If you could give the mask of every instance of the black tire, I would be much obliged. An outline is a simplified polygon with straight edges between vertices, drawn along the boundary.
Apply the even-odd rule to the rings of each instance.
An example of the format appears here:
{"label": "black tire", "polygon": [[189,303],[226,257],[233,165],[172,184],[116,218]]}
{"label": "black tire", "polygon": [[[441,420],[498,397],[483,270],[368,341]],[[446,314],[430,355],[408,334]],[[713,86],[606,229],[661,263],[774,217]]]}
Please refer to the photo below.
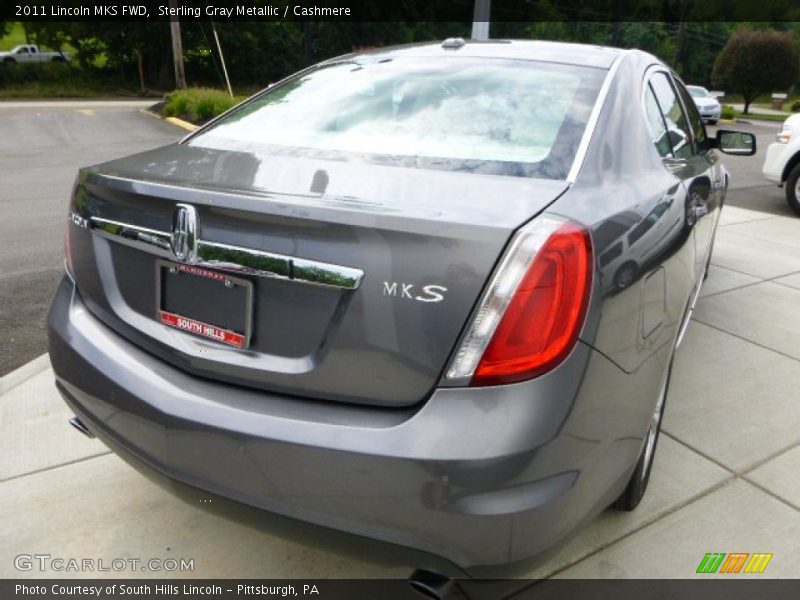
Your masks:
{"label": "black tire", "polygon": [[12,65],[16,64],[17,61],[14,58],[10,57],[6,57],[3,61],[4,64],[7,65]]}
{"label": "black tire", "polygon": [[614,283],[617,289],[621,290],[630,286],[635,280],[638,273],[638,266],[633,262],[627,262],[620,266],[614,276]]}
{"label": "black tire", "polygon": [[[644,496],[647,488],[654,461],[667,394],[671,377],[672,359],[670,362],[662,394],[654,410],[654,421],[648,431],[644,446],[626,488],[612,505],[617,510],[629,512],[634,510],[639,504]],[[652,442],[650,438],[651,432],[653,435]]]}
{"label": "black tire", "polygon": [[711,125],[716,125],[718,121],[715,119],[711,120],[710,120],[707,122]]}
{"label": "black tire", "polygon": [[65,59],[61,56],[54,56],[51,60],[51,62],[56,63],[64,63],[65,61]]}
{"label": "black tire", "polygon": [[785,185],[785,190],[786,200],[791,209],[800,216],[800,198],[798,197],[800,194],[800,186],[797,181],[800,180],[800,162],[794,166],[790,172]]}

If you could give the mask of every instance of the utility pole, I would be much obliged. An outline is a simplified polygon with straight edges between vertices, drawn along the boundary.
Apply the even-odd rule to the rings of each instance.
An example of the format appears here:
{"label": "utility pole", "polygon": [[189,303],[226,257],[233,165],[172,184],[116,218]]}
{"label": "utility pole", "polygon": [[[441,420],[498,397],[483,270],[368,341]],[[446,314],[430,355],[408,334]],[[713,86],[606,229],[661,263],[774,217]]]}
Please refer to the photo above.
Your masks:
{"label": "utility pole", "polygon": [[622,44],[621,25],[620,21],[622,14],[622,0],[615,0],[613,16],[614,15],[612,44],[619,48]]}
{"label": "utility pole", "polygon": [[[170,16],[170,26],[176,85],[176,89],[186,89],[187,86],[185,76],[182,46],[180,26],[177,16]],[[173,10],[173,14],[177,14],[177,0],[169,0],[169,5]]]}
{"label": "utility pole", "polygon": [[473,18],[471,39],[481,41],[485,41],[489,39],[490,14],[491,10],[491,0],[475,0]]}
{"label": "utility pole", "polygon": [[684,72],[684,60],[686,41],[686,25],[685,21],[680,21],[678,24],[675,41],[675,67],[679,74]]}
{"label": "utility pole", "polygon": [[225,79],[226,84],[230,97],[233,98],[234,97],[223,53],[215,25],[212,20],[212,29],[220,59]]}

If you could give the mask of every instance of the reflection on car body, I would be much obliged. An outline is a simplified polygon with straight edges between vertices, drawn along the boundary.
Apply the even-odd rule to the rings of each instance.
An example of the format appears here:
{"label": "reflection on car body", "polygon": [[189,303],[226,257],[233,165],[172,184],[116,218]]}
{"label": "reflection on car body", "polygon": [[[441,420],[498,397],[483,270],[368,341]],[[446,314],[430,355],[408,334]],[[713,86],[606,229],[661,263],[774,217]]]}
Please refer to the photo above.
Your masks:
{"label": "reflection on car body", "polygon": [[619,222],[623,219],[630,219],[630,215],[635,215],[638,220],[624,228],[618,239],[611,244],[609,248],[599,255],[599,264],[602,268],[603,280],[610,290],[621,290],[631,285],[640,273],[646,271],[651,264],[660,263],[663,259],[662,253],[669,250],[671,244],[675,243],[685,221],[685,212],[680,208],[674,210],[678,186],[674,186],[642,219],[632,212],[616,215],[611,222]]}

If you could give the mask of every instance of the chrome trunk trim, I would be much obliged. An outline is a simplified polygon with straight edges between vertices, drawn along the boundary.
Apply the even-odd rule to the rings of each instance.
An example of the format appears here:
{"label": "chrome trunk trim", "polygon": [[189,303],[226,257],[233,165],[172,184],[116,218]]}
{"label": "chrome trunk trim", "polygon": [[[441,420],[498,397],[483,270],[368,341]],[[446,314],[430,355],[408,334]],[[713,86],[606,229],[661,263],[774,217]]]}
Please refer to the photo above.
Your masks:
{"label": "chrome trunk trim", "polygon": [[[244,275],[290,280],[301,283],[353,290],[359,287],[364,274],[360,269],[297,257],[278,254],[194,238],[195,253],[189,252],[188,260],[178,262]],[[161,231],[96,217],[89,217],[89,226],[92,231],[102,237],[172,260],[177,260],[172,245],[173,233]]]}

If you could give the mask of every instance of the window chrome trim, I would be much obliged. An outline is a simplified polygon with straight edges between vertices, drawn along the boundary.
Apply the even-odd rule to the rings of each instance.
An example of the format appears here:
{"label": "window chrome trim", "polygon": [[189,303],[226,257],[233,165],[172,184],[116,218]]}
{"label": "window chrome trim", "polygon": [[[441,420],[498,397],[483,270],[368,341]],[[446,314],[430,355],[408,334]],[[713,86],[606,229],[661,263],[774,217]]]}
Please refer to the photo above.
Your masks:
{"label": "window chrome trim", "polygon": [[[196,239],[196,256],[191,260],[181,262],[207,268],[245,275],[295,281],[301,283],[353,290],[358,288],[365,274],[360,269],[297,257],[278,254],[255,249]],[[89,217],[89,228],[101,237],[136,248],[161,257],[176,260],[171,244],[171,233],[96,217]]]}
{"label": "window chrome trim", "polygon": [[[687,105],[680,92],[679,86],[686,88],[686,84],[680,79],[674,71],[668,70],[667,74],[680,104],[688,126],[692,134],[692,141],[696,151],[694,155],[700,155],[701,153],[699,145],[697,142],[697,133],[691,119]],[[701,117],[700,120],[701,125],[704,129],[705,140],[708,141],[708,135]]]}
{"label": "window chrome trim", "polygon": [[[669,68],[664,65],[656,63],[647,67],[644,74],[642,81],[640,97],[640,107],[643,116],[647,121],[646,112],[646,99],[647,89],[650,88],[657,105],[661,119],[666,131],[668,129],[663,110],[651,84],[651,80],[653,75],[659,72],[665,74],[669,80],[670,76]],[[669,161],[677,162],[678,161],[685,161],[685,159],[679,159],[675,157],[675,152],[670,141],[670,155],[662,158],[656,149],[657,154],[669,169]],[[651,146],[655,147],[654,142]]]}
{"label": "window chrome trim", "polygon": [[624,58],[628,56],[631,50],[620,52],[611,65],[599,92],[580,142],[574,159],[571,167],[566,177],[566,181],[571,184],[575,182],[585,159],[590,143],[595,131],[598,120],[606,101],[607,96],[619,66]]}

